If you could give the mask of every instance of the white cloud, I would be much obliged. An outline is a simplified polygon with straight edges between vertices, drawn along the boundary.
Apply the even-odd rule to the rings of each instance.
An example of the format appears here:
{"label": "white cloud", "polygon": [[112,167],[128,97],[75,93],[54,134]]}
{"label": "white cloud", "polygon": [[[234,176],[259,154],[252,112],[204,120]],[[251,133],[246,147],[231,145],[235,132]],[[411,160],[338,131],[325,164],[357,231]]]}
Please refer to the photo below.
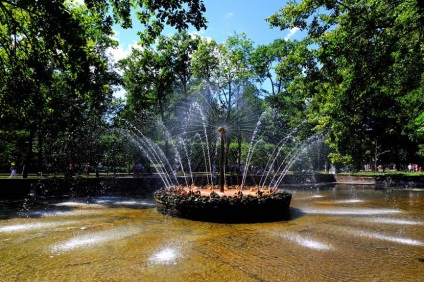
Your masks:
{"label": "white cloud", "polygon": [[[131,51],[131,46],[128,46],[128,48],[124,48],[123,46],[119,45],[115,48],[109,47],[106,52],[107,52],[107,55],[111,58],[111,62],[114,66],[115,70],[121,75],[123,75],[123,70],[119,68],[115,65],[118,61],[125,58],[129,56]],[[114,90],[113,96],[116,98],[121,98],[125,99],[125,97],[126,91],[120,86]]]}
{"label": "white cloud", "polygon": [[115,62],[117,62],[122,59],[129,56],[131,53],[133,48],[134,49],[143,50],[143,46],[139,45],[137,41],[132,41],[132,43],[124,44],[123,45],[120,39],[119,34],[119,33],[115,31],[114,34],[113,39],[117,41],[119,43],[118,47],[114,48],[108,48],[107,51],[113,58]]}
{"label": "white cloud", "polygon": [[290,29],[288,34],[284,37],[285,42],[286,41],[288,40],[296,34],[300,29],[297,27],[293,27],[295,28]]}
{"label": "white cloud", "polygon": [[129,56],[131,51],[131,48],[124,48],[124,47],[120,45],[114,48],[111,47],[107,48],[107,54],[112,58],[113,62],[113,63],[117,63],[120,60],[125,58]]}
{"label": "white cloud", "polygon": [[196,36],[200,37],[201,39],[205,39],[208,41],[206,42],[210,42],[214,39],[213,38],[206,36],[204,36],[205,32],[204,30],[200,30],[200,31],[195,30],[190,32],[189,31],[189,36],[190,34],[191,38],[194,38]]}
{"label": "white cloud", "polygon": [[110,47],[106,50],[107,54],[111,56],[114,62],[115,63],[116,63],[120,60],[125,58],[129,56],[133,48],[134,49],[141,49],[142,47],[135,41],[132,42],[132,44],[127,44],[127,46],[126,46],[120,42],[120,36],[119,32],[115,31],[114,32],[114,37],[113,35],[112,39],[118,41],[119,45],[114,48]]}
{"label": "white cloud", "polygon": [[226,14],[225,17],[225,18],[229,18],[235,16],[235,13],[231,12],[230,12]]}
{"label": "white cloud", "polygon": [[[142,47],[135,41],[132,42],[132,44],[128,44],[126,45],[121,43],[120,40],[119,32],[115,31],[114,30],[114,35],[112,38],[117,41],[118,41],[119,45],[118,46],[114,48],[110,47],[106,50],[107,55],[111,58],[111,62],[114,66],[118,61],[127,57],[131,54],[132,49],[141,49]],[[121,87],[117,87],[113,95],[117,98],[125,98],[126,91]],[[123,74],[123,70],[120,69],[115,66],[117,72],[121,75]]]}
{"label": "white cloud", "polygon": [[126,97],[126,92],[127,94],[126,90],[121,87],[116,87],[118,88],[114,90],[113,96],[118,99],[118,98],[120,99],[124,99],[125,101]]}

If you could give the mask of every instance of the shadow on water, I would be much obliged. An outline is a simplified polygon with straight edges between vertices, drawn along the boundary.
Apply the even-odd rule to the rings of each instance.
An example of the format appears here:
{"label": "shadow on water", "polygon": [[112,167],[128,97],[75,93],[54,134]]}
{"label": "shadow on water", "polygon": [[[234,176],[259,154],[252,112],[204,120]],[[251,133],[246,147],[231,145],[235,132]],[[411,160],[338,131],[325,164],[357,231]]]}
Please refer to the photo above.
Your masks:
{"label": "shadow on water", "polygon": [[57,212],[69,212],[74,209],[70,207],[56,207],[53,203],[44,201],[33,203],[28,208],[27,201],[23,200],[17,201],[0,201],[0,220],[5,220],[15,218],[38,218],[43,217],[46,213]]}
{"label": "shadow on water", "polygon": [[39,218],[50,215],[69,213],[75,211],[79,208],[84,207],[88,208],[98,206],[106,208],[150,209],[155,207],[155,203],[153,199],[139,198],[131,198],[108,196],[103,196],[99,197],[77,198],[56,198],[52,197],[43,199],[37,198],[38,199],[11,200],[0,200],[0,220],[4,220],[16,218]]}
{"label": "shadow on water", "polygon": [[281,210],[281,213],[267,214],[256,214],[249,211],[239,213],[233,212],[232,214],[224,213],[218,215],[216,211],[212,211],[213,216],[206,216],[205,214],[201,214],[197,217],[194,215],[190,215],[190,217],[174,217],[167,215],[163,215],[170,218],[184,218],[188,220],[200,222],[205,222],[221,224],[252,224],[261,223],[284,222],[288,222],[297,219],[306,215],[302,210],[294,207],[289,207],[289,210]]}
{"label": "shadow on water", "polygon": [[290,207],[290,220],[293,220],[298,219],[306,215],[306,213],[302,211],[302,210],[298,208]]}

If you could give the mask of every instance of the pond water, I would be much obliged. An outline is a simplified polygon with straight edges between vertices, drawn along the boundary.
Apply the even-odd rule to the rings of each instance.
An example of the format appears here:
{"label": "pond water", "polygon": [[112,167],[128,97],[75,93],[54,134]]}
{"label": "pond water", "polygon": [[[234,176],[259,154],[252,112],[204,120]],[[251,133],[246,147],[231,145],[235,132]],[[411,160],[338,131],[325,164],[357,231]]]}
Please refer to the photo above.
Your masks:
{"label": "pond water", "polygon": [[376,190],[373,186],[333,185],[328,187],[290,187],[286,189],[293,194],[291,209],[292,219],[288,221],[248,224],[224,224],[192,221],[164,216],[156,212],[154,200],[148,199],[108,197],[56,200],[26,209],[22,209],[24,203],[0,202],[0,281],[7,281],[421,281],[424,276],[424,189],[402,190]]}

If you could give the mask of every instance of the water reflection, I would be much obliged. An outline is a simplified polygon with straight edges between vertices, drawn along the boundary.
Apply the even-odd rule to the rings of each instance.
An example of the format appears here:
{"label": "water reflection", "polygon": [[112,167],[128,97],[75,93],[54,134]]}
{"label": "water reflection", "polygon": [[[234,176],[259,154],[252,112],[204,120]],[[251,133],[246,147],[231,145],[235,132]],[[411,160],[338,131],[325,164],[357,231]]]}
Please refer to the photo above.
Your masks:
{"label": "water reflection", "polygon": [[424,276],[424,191],[378,190],[356,186],[342,187],[327,187],[292,188],[291,220],[286,221],[249,224],[223,224],[193,221],[164,216],[156,212],[153,200],[119,197],[101,197],[52,201],[25,211],[13,210],[10,206],[0,209],[3,213],[0,222],[0,277],[6,281],[56,281],[60,280],[87,281],[349,281],[417,281]]}
{"label": "water reflection", "polygon": [[299,245],[310,249],[317,250],[331,250],[332,246],[329,244],[324,243],[320,241],[313,239],[308,236],[302,236],[302,235],[291,232],[284,232],[280,233],[275,234],[282,238],[286,239]]}
{"label": "water reflection", "polygon": [[307,214],[318,214],[339,215],[382,215],[387,214],[400,213],[401,211],[402,210],[392,209],[375,209],[345,208],[337,208],[329,209],[309,208],[305,208],[301,210]]}
{"label": "water reflection", "polygon": [[378,223],[387,224],[394,225],[392,224],[401,225],[423,225],[424,223],[422,222],[407,220],[402,219],[384,218],[369,218],[367,219],[360,219],[361,221],[373,223]]}
{"label": "water reflection", "polygon": [[103,208],[103,206],[98,204],[88,203],[84,202],[72,201],[65,201],[67,202],[62,202],[54,204],[54,206],[63,207],[80,207],[97,208]]}
{"label": "water reflection", "polygon": [[341,200],[333,201],[334,204],[346,204],[359,203],[363,203],[364,201],[365,200],[355,199],[347,199],[345,200]]}
{"label": "water reflection", "polygon": [[0,233],[17,232],[22,232],[39,229],[46,229],[48,228],[61,226],[70,224],[68,223],[70,222],[38,222],[34,223],[28,223],[18,224],[0,227]]}
{"label": "water reflection", "polygon": [[154,254],[149,258],[149,261],[156,264],[168,264],[175,263],[177,259],[180,255],[177,249],[167,247],[163,249],[162,249]]}
{"label": "water reflection", "polygon": [[390,236],[374,232],[370,232],[359,230],[352,230],[352,234],[355,236],[367,237],[375,239],[383,240],[398,243],[411,245],[416,246],[424,246],[424,242],[422,241],[406,238],[395,236]]}
{"label": "water reflection", "polygon": [[151,208],[155,206],[155,202],[153,200],[137,199],[131,199],[120,197],[97,197],[90,200],[93,202],[101,205],[118,206],[126,206],[130,207],[132,206],[138,208],[144,207],[145,208]]}
{"label": "water reflection", "polygon": [[[79,248],[88,248],[93,247],[96,245],[107,243],[109,241],[113,241],[120,240],[127,237],[137,234],[137,230],[133,230],[125,228],[116,228],[118,229],[106,230],[108,231],[92,232],[76,236],[71,238],[71,239],[64,242],[60,242],[52,246],[51,249],[54,252],[60,252],[73,250]],[[86,228],[81,229],[85,230]]]}
{"label": "water reflection", "polygon": [[44,210],[36,211],[22,212],[18,213],[19,216],[24,217],[32,218],[45,217],[56,217],[69,216],[76,217],[80,216],[89,215],[100,214],[101,212],[102,211],[92,210],[80,210],[76,209],[78,210],[65,210],[67,211],[59,210]]}

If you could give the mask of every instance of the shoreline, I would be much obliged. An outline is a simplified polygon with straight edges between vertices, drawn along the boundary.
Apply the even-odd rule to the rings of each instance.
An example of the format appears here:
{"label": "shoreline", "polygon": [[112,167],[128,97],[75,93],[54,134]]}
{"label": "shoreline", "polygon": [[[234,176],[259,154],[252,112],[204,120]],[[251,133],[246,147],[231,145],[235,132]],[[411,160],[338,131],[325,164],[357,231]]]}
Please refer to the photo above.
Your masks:
{"label": "shoreline", "polygon": [[[30,178],[24,179],[20,178],[4,179],[0,179],[0,199],[24,199],[30,197],[86,197],[102,195],[109,196],[130,196],[147,197],[153,194],[157,190],[163,187],[162,179],[158,174],[146,175],[140,178],[114,176],[102,177],[79,177],[70,179],[64,178]],[[278,188],[309,187],[317,187],[329,185],[360,185],[367,187],[378,189],[424,189],[424,176],[386,175],[376,176],[372,176],[341,174],[287,174]],[[192,178],[196,186],[203,187],[207,186],[208,178],[204,176],[197,176]],[[246,178],[245,186],[254,186],[261,181],[261,176],[250,176]],[[241,182],[241,176],[227,176],[226,183],[230,186],[234,186]],[[186,180],[184,177],[178,177],[178,182],[184,185]]]}

